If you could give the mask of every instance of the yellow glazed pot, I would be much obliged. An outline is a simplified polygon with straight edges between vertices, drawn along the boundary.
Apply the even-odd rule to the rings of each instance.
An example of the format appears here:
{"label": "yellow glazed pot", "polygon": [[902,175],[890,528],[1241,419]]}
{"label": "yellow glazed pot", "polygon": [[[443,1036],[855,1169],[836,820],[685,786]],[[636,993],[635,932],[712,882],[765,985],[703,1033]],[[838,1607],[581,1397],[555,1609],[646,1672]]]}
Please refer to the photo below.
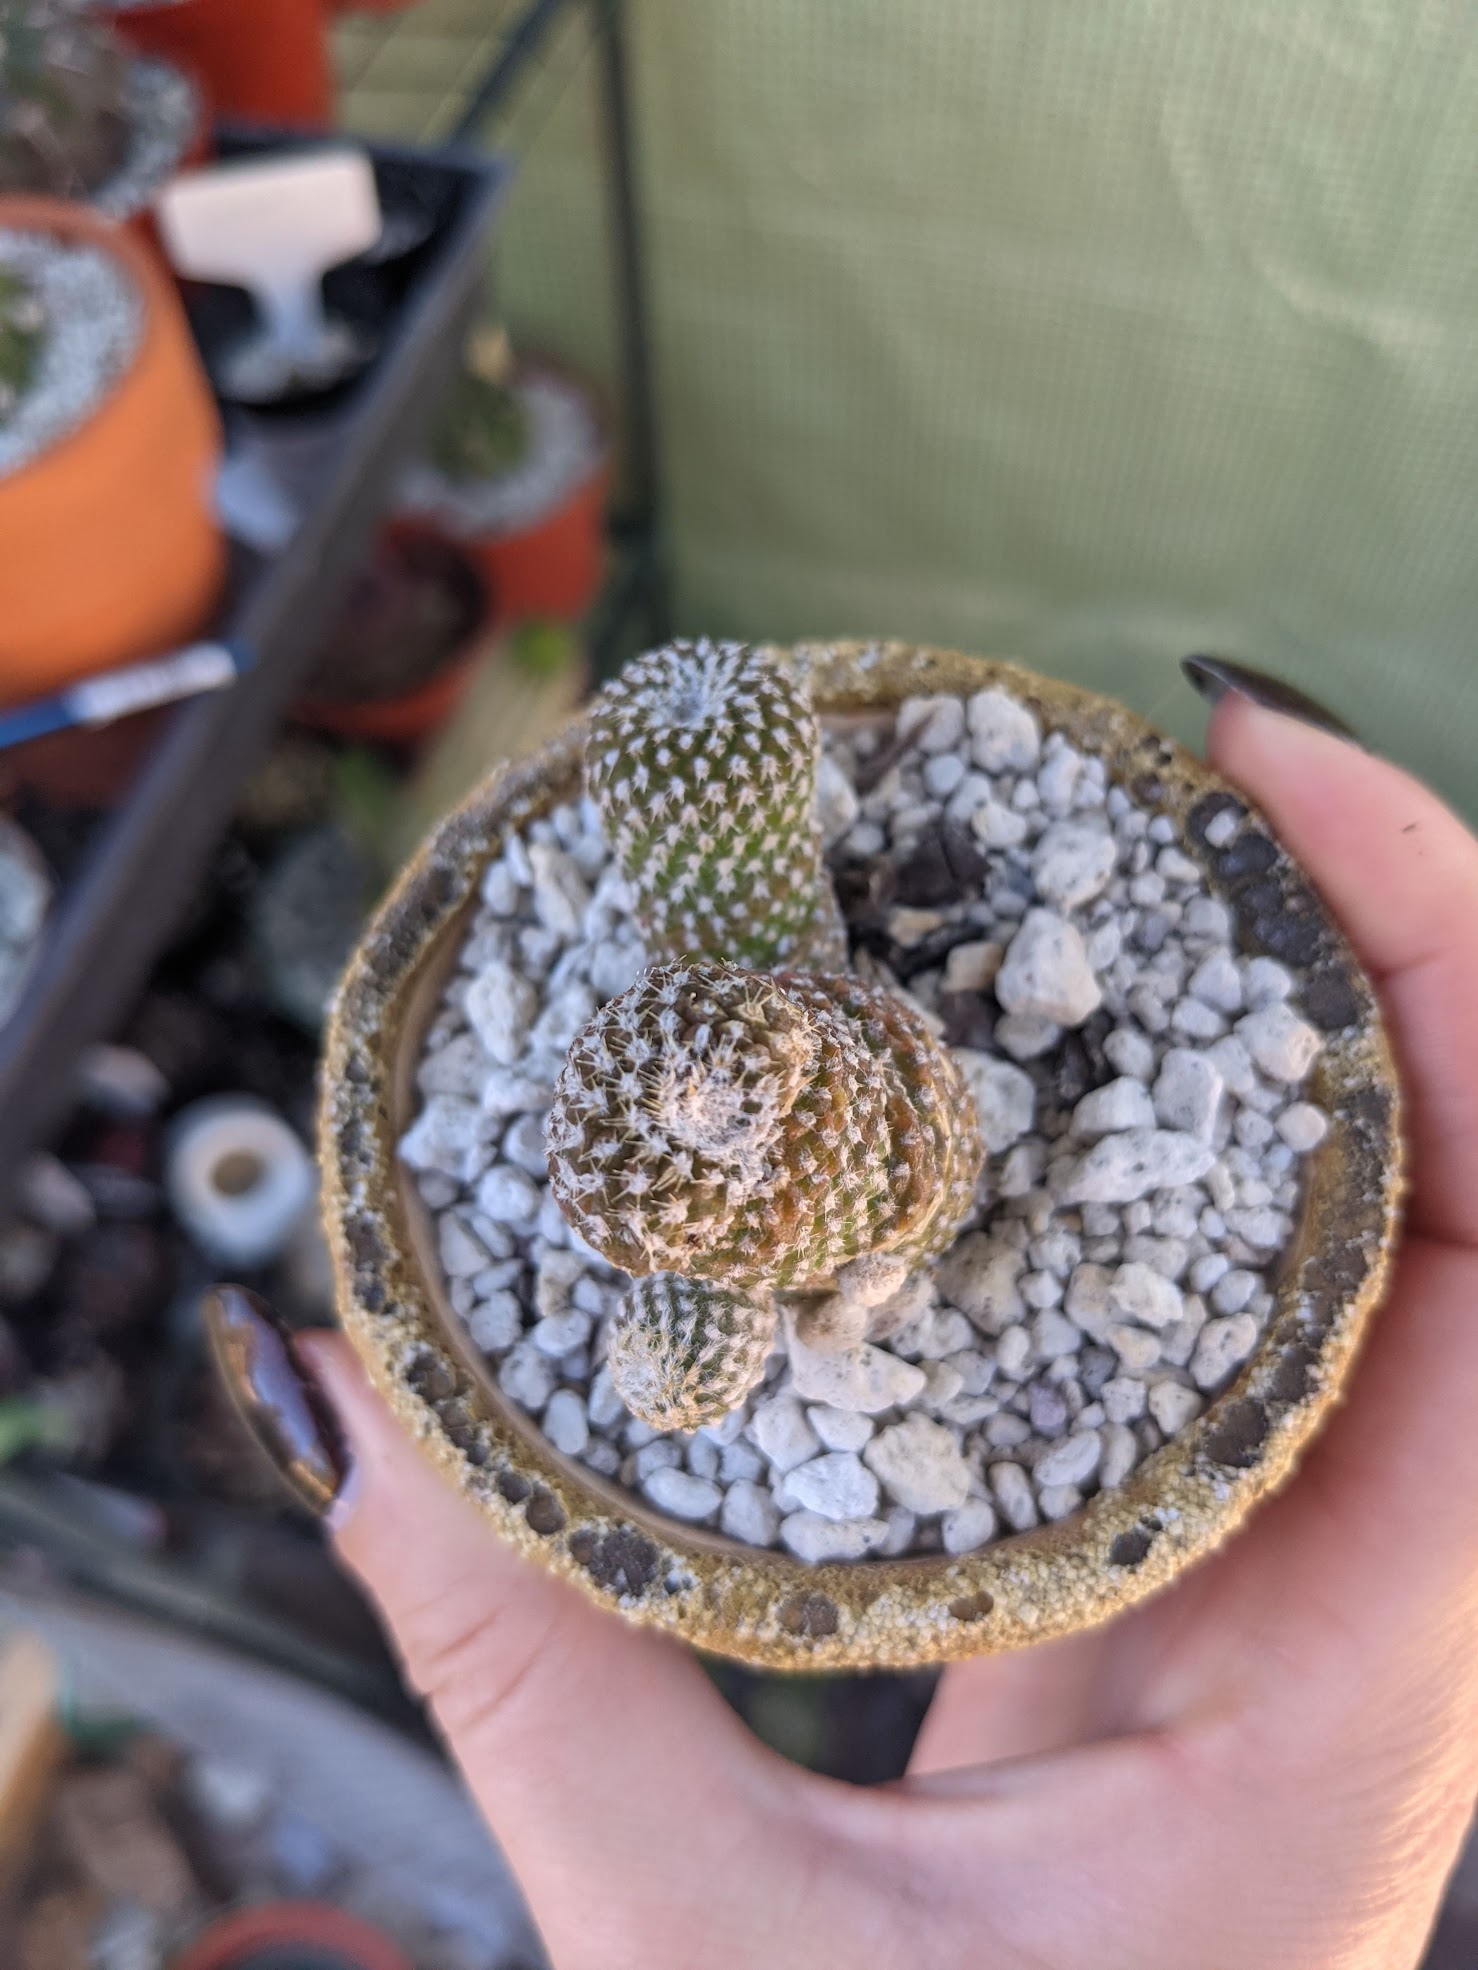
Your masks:
{"label": "yellow glazed pot", "polygon": [[[906,696],[1004,687],[1081,750],[1104,758],[1111,781],[1178,823],[1216,893],[1234,909],[1241,947],[1273,955],[1296,975],[1296,1003],[1327,1041],[1309,1093],[1331,1116],[1330,1132],[1305,1165],[1303,1208],[1262,1343],[1233,1384],[1117,1489],[1100,1493],[1068,1520],[1001,1540],[972,1554],[812,1565],[676,1522],[560,1454],[499,1390],[446,1298],[429,1214],[395,1149],[415,1110],[415,1066],[476,904],[480,876],[506,833],[578,792],[584,725],[576,719],[530,760],[496,771],[423,845],[374,919],[347,970],[330,1024],[320,1118],[324,1208],[342,1322],[378,1388],[447,1477],[479,1506],[498,1535],[614,1612],[664,1628],[706,1650],[779,1669],[904,1667],[999,1651],[1093,1627],[1153,1593],[1223,1543],[1260,1500],[1281,1486],[1338,1397],[1386,1283],[1398,1221],[1403,1165],[1394,1067],[1371,987],[1304,878],[1226,783],[1119,704],[1004,663],[909,645],[798,645],[822,715],[890,709]],[[1219,850],[1205,842],[1206,823],[1232,806],[1239,832]]]}

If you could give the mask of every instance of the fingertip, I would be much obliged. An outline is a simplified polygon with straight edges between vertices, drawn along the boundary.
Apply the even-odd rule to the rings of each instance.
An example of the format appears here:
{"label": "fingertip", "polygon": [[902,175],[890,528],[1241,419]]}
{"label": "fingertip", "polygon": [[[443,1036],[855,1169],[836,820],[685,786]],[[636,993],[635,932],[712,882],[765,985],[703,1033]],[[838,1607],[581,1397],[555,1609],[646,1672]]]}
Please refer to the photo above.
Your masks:
{"label": "fingertip", "polygon": [[456,1495],[434,1470],[374,1387],[348,1339],[342,1333],[316,1330],[297,1335],[294,1347],[334,1410],[350,1452],[351,1473],[325,1518],[338,1543],[352,1547],[357,1563],[364,1525],[369,1522],[376,1544],[394,1544],[408,1524],[434,1522],[435,1515],[460,1508]]}

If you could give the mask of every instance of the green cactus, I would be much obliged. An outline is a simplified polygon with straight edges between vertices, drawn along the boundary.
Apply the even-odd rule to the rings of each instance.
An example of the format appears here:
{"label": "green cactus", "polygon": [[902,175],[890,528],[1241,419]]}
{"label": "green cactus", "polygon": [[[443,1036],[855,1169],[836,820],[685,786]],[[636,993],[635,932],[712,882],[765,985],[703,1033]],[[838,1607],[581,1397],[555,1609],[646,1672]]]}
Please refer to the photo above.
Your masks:
{"label": "green cactus", "polygon": [[56,0],[0,0],[0,192],[85,198],[117,172],[126,157],[130,134],[125,105],[129,60],[107,31]]}
{"label": "green cactus", "polygon": [[840,1266],[867,1252],[922,1258],[945,1246],[970,1205],[983,1154],[974,1107],[957,1067],[914,1008],[894,995],[846,977],[794,972],[766,975],[701,960],[655,968],[599,1011],[574,1042],[556,1087],[545,1135],[553,1194],[582,1239],[630,1273],[676,1272],[729,1286],[814,1287],[828,1282]]}
{"label": "green cactus", "polygon": [[774,659],[746,645],[680,642],[638,657],[600,696],[592,708],[585,777],[618,861],[635,894],[635,909],[653,963],[702,954],[763,969],[800,964],[840,971],[848,957],[813,810],[819,731],[803,680]]}
{"label": "green cactus", "polygon": [[0,427],[7,422],[33,379],[45,335],[46,317],[42,302],[22,275],[0,263]]}
{"label": "green cactus", "polygon": [[689,1430],[717,1421],[740,1403],[761,1376],[776,1333],[776,1313],[772,1299],[746,1296],[713,1283],[660,1272],[634,1283],[612,1327],[607,1365],[616,1388],[631,1413],[658,1430]]}
{"label": "green cactus", "polygon": [[431,436],[429,451],[433,464],[454,483],[476,482],[502,478],[523,460],[529,443],[528,420],[522,397],[515,385],[467,371],[459,378],[444,411]]}

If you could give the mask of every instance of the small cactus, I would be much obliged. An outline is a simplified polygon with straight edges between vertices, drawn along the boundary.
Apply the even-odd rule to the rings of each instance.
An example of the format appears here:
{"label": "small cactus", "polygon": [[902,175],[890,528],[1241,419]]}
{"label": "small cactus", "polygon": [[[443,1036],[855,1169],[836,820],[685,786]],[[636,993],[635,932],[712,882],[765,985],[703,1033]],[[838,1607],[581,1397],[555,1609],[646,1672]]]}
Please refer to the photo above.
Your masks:
{"label": "small cactus", "polygon": [[741,1402],[761,1376],[777,1328],[774,1302],[767,1297],[753,1298],[712,1283],[662,1272],[634,1283],[612,1327],[607,1365],[616,1388],[632,1413],[658,1431],[689,1430],[718,1421]]}
{"label": "small cactus", "polygon": [[46,327],[45,311],[39,298],[21,275],[0,263],[0,427],[7,422],[33,378]]}
{"label": "small cactus", "polygon": [[744,645],[701,640],[645,653],[603,691],[592,709],[585,776],[622,870],[635,892],[635,909],[654,964],[700,954],[763,969],[802,964],[838,971],[848,956],[813,809],[819,730],[803,680],[770,656]]}
{"label": "small cactus", "polygon": [[98,190],[122,165],[130,142],[126,102],[128,58],[107,31],[56,0],[0,0],[0,193],[32,193],[82,198]]}
{"label": "small cactus", "polygon": [[871,1251],[918,1259],[944,1247],[970,1205],[983,1154],[973,1103],[956,1066],[911,1005],[848,977],[796,972],[762,975],[730,964],[699,962],[659,966],[607,1004],[577,1036],[557,1084],[545,1136],[553,1193],[570,1223],[609,1262],[637,1275],[672,1271],[737,1287],[824,1285],[844,1263]]}
{"label": "small cactus", "polygon": [[432,434],[429,447],[430,460],[454,484],[503,478],[524,460],[529,447],[529,421],[522,396],[514,383],[497,381],[469,371],[460,376],[445,409]]}

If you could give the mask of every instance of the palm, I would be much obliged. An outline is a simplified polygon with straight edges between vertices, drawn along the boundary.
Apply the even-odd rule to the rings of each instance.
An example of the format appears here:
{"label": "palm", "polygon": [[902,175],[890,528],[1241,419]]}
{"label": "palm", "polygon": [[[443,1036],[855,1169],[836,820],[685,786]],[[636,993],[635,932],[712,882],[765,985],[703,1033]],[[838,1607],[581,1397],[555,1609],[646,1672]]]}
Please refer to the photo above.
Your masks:
{"label": "palm", "polygon": [[1322,886],[1380,984],[1411,1098],[1415,1201],[1397,1280],[1354,1391],[1291,1487],[1221,1554],[1139,1611],[1088,1637],[952,1669],[942,1683],[905,1781],[865,1793],[808,1776],[760,1749],[677,1646],[614,1624],[504,1553],[419,1461],[332,1346],[317,1354],[355,1441],[365,1502],[340,1535],[344,1552],[372,1586],[526,1888],[560,1970],[688,1970],[688,1966],[981,1965],[1010,1970],[1410,1970],[1478,1783],[1478,1331],[1478,1075],[1467,1042],[1470,979],[1478,972],[1478,846],[1428,794],[1350,748],[1235,703],[1217,714],[1218,763],[1256,796]]}

